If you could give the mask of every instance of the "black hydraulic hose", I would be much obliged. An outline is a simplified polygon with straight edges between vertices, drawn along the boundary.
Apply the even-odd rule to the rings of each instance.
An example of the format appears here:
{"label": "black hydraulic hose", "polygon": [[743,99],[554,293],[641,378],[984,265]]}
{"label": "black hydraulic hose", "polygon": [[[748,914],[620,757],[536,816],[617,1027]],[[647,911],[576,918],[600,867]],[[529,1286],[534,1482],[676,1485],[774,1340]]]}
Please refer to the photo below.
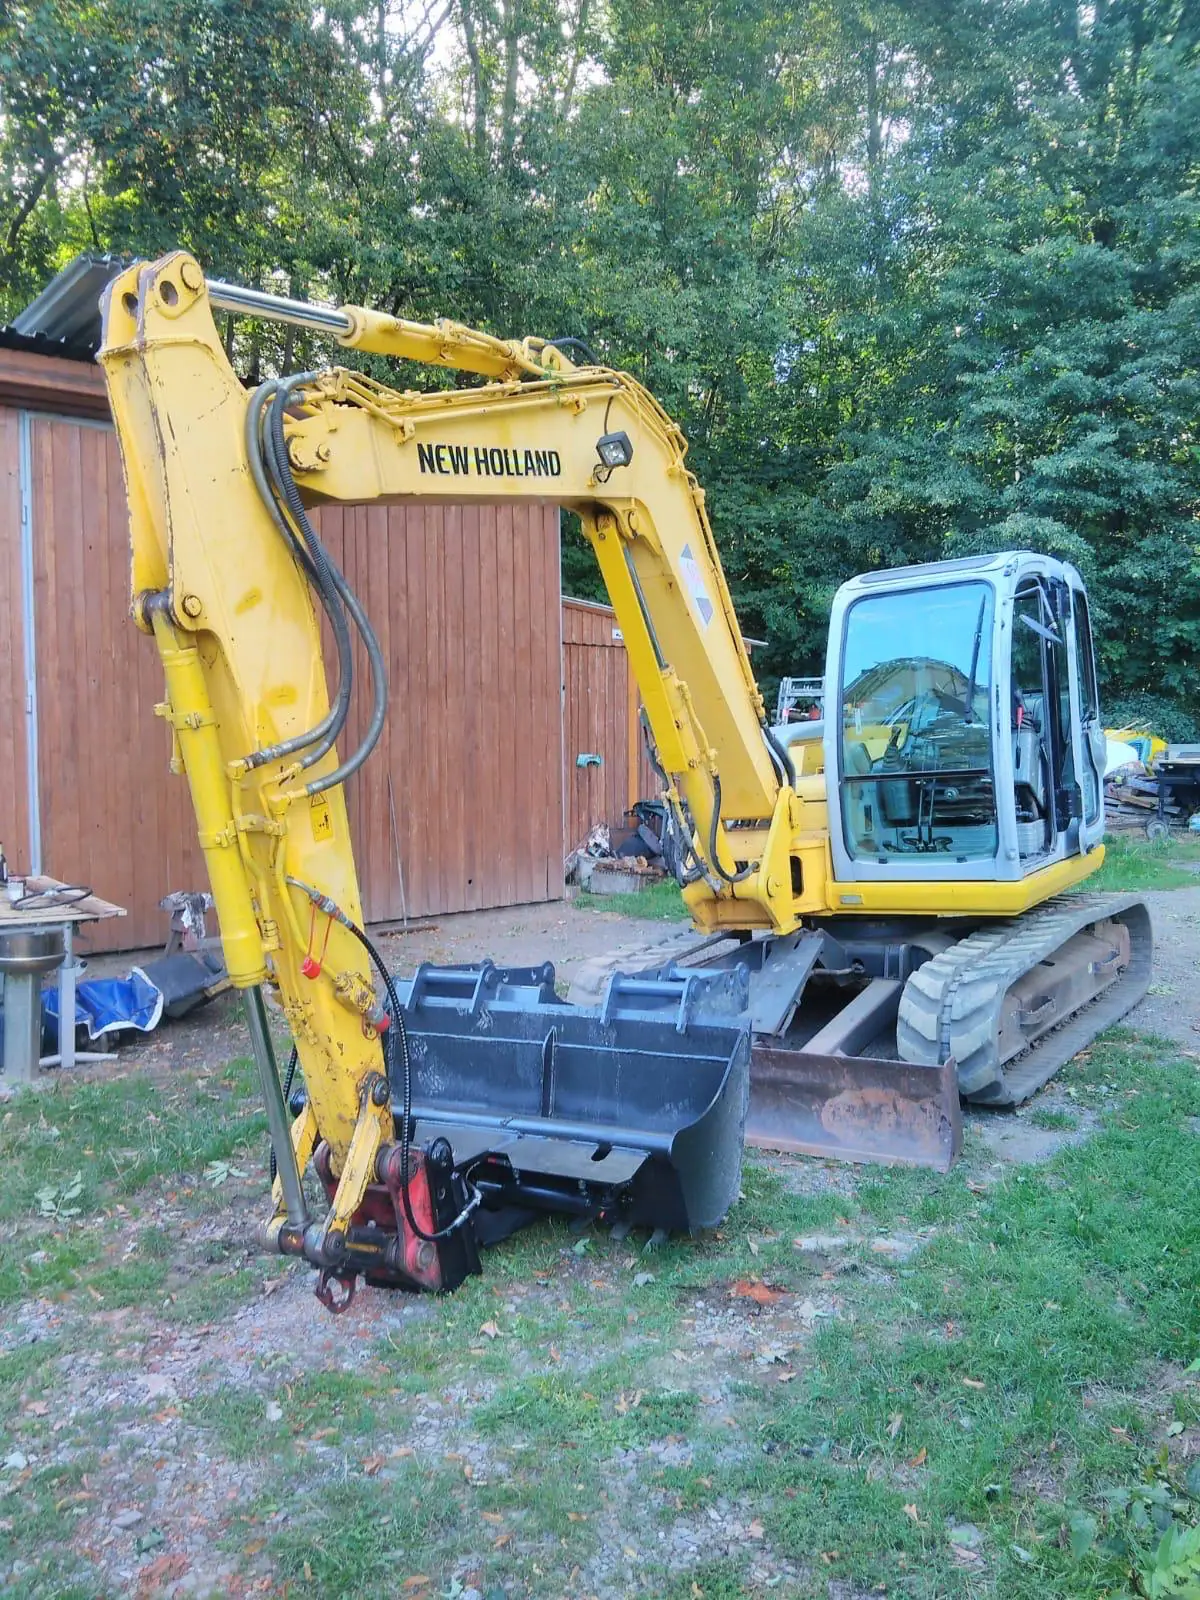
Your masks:
{"label": "black hydraulic hose", "polygon": [[410,1174],[412,1083],[411,1062],[406,1025],[392,976],[366,932],[347,917],[344,924],[363,946],[379,974],[388,997],[390,1020],[384,1051],[389,1087],[393,1084],[394,1051],[398,1047],[401,1055],[403,1107],[401,1123],[401,1195],[406,1221],[416,1236],[426,1242],[436,1243],[450,1236],[463,1226],[481,1202],[482,1196],[473,1185],[471,1196],[463,1210],[445,1228],[432,1232],[426,1231],[417,1221],[413,1212],[410,1193]]}
{"label": "black hydraulic hose", "polygon": [[390,1009],[390,1024],[385,1034],[384,1057],[389,1089],[394,1087],[394,1052],[399,1047],[402,1067],[401,1195],[406,1221],[416,1236],[426,1242],[436,1243],[448,1237],[465,1224],[481,1202],[483,1196],[474,1185],[468,1185],[471,1195],[461,1212],[444,1228],[431,1233],[423,1229],[416,1219],[411,1205],[409,1163],[411,1147],[412,1095],[411,1057],[403,1014],[392,976],[368,935],[331,899],[301,880],[289,876],[288,883],[302,891],[311,901],[340,922],[363,946],[382,980]]}
{"label": "black hydraulic hose", "polygon": [[[308,551],[290,529],[268,481],[268,471],[273,479],[274,453],[263,433],[263,407],[274,399],[280,388],[280,381],[272,379],[259,386],[251,398],[246,420],[245,443],[251,473],[260,496],[282,535],[297,558],[310,584],[316,590],[337,640],[338,627],[331,605],[331,598]],[[323,746],[322,754],[338,735],[348,713],[350,685],[340,678],[338,692],[325,715],[306,732],[251,753],[246,759],[247,767],[254,768],[294,754],[329,736],[329,743]],[[343,667],[344,659],[339,649],[339,667]]]}
{"label": "black hydraulic hose", "polygon": [[775,759],[781,776],[789,787],[795,788],[797,775],[789,750],[778,739],[771,728],[763,723],[763,734],[769,750]]}
{"label": "black hydraulic hose", "polygon": [[[332,608],[336,608],[338,596],[344,603],[350,595],[353,609],[358,609],[358,605],[336,564],[322,545],[326,571],[332,582],[332,596],[304,540],[292,533],[280,510],[279,519],[310,583],[317,592],[323,607],[333,626]],[[314,765],[326,755],[340,736],[348,715],[353,684],[352,667],[349,675],[340,674],[337,692],[318,739],[309,744],[300,766],[305,769]],[[280,482],[281,475],[275,453],[273,437],[268,436],[264,441],[264,454],[274,482]]]}
{"label": "black hydraulic hose", "polygon": [[268,405],[264,456],[275,485],[311,563],[312,577],[334,633],[339,665],[339,685],[335,705],[335,725],[322,736],[320,755],[309,751],[304,761],[310,765],[331,748],[345,721],[353,685],[353,660],[349,628],[326,552],[308,518],[288,461],[283,421],[293,388],[301,382],[310,380],[314,374],[301,374],[276,387]]}
{"label": "black hydraulic hose", "polygon": [[722,790],[719,776],[714,773],[712,781],[713,785],[713,806],[710,825],[709,840],[709,864],[726,883],[735,884],[748,878],[754,869],[753,864],[749,863],[737,872],[729,873],[720,862],[717,846],[717,832],[720,820]]}
{"label": "black hydraulic hose", "polygon": [[[281,385],[271,404],[269,418],[274,448],[274,465],[287,508],[299,530],[323,584],[328,583],[342,628],[345,633],[346,658],[341,682],[352,683],[353,669],[344,614],[336,595],[349,589],[340,573],[334,578],[334,569],[308,518],[288,461],[283,430],[283,418],[292,389],[311,378],[313,374],[302,374]],[[374,692],[372,711],[367,729],[357,749],[332,772],[312,781],[305,786],[305,793],[311,796],[341,784],[360,768],[376,745],[386,719],[387,703],[386,667],[378,640],[361,606],[355,601],[350,609],[367,654]],[[312,752],[304,764],[312,764]],[[341,662],[341,641],[339,637],[339,658]]]}
{"label": "black hydraulic hose", "polygon": [[603,364],[588,344],[580,338],[572,336],[565,336],[560,338],[545,341],[546,346],[566,351],[573,349],[582,352],[589,364],[600,368]]}

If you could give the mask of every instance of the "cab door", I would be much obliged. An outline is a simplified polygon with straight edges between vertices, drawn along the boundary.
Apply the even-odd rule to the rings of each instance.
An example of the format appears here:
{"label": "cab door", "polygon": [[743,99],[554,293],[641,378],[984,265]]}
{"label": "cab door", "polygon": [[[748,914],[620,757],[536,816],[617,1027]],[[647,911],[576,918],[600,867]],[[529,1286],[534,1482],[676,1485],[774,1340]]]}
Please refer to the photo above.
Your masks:
{"label": "cab door", "polygon": [[1106,757],[1106,740],[1101,721],[1087,594],[1078,575],[1072,571],[1068,581],[1070,650],[1069,654],[1071,702],[1076,711],[1073,720],[1075,768],[1079,776],[1082,801],[1080,848],[1084,852],[1099,842],[1104,831],[1103,779]]}

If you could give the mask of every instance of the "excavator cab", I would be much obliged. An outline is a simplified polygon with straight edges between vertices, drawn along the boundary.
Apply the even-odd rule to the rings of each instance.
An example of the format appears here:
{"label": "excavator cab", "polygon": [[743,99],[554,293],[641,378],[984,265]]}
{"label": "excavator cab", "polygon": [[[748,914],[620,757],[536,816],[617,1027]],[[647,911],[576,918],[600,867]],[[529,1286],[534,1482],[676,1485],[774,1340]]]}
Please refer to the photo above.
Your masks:
{"label": "excavator cab", "polygon": [[825,771],[837,775],[837,801],[828,812],[834,877],[842,882],[1015,880],[1094,848],[1103,834],[1101,783],[1103,748],[1086,593],[1076,569],[1043,556],[1019,552],[862,575],[840,588],[831,617],[826,682],[833,690],[823,733]]}

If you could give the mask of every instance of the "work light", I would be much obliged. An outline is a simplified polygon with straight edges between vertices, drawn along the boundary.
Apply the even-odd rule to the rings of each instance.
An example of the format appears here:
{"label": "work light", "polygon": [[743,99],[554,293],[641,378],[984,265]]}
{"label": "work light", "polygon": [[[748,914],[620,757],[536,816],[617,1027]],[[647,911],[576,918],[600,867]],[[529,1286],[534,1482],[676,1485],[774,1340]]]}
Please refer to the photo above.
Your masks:
{"label": "work light", "polygon": [[633,449],[628,435],[623,430],[602,435],[597,443],[597,452],[603,466],[610,470],[629,465],[632,459]]}

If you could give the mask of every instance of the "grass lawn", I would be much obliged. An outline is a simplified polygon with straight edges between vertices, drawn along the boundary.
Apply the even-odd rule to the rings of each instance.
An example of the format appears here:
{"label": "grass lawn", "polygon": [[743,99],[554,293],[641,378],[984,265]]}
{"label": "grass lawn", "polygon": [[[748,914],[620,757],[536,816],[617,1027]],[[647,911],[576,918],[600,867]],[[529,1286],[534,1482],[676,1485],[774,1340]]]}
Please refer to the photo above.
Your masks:
{"label": "grass lawn", "polygon": [[[262,1179],[262,1135],[244,1063],[165,1087],[136,1075],[17,1098],[1,1116],[0,1590],[12,1596],[157,1595],[156,1581],[218,1561],[217,1593],[450,1596],[654,1594],[686,1600],[784,1594],[842,1600],[875,1594],[1079,1600],[1133,1593],[1131,1573],[1148,1567],[1165,1527],[1200,1522],[1200,1161],[1200,1062],[1152,1039],[1116,1031],[1062,1074],[1059,1110],[1035,1112],[1044,1128],[1094,1130],[1040,1166],[997,1166],[972,1134],[965,1160],[947,1176],[766,1158],[747,1161],[743,1199],[718,1233],[643,1257],[633,1244],[546,1223],[488,1253],[485,1276],[443,1301],[362,1292],[350,1315],[334,1321],[311,1301],[309,1275],[240,1248]],[[129,1397],[152,1352],[182,1352],[168,1403]],[[194,1491],[162,1476],[175,1461],[197,1477]],[[135,1528],[112,1531],[122,1505],[143,1510]],[[31,1315],[46,1325],[36,1344],[25,1337]]]}
{"label": "grass lawn", "polygon": [[610,913],[617,912],[632,918],[652,920],[677,920],[688,916],[679,887],[672,878],[656,882],[636,895],[597,895],[583,890],[574,897],[573,903],[583,909]]}
{"label": "grass lawn", "polygon": [[1153,842],[1138,834],[1116,833],[1105,838],[1106,854],[1104,864],[1082,887],[1086,889],[1133,892],[1191,887],[1200,887],[1200,837],[1184,834]]}

